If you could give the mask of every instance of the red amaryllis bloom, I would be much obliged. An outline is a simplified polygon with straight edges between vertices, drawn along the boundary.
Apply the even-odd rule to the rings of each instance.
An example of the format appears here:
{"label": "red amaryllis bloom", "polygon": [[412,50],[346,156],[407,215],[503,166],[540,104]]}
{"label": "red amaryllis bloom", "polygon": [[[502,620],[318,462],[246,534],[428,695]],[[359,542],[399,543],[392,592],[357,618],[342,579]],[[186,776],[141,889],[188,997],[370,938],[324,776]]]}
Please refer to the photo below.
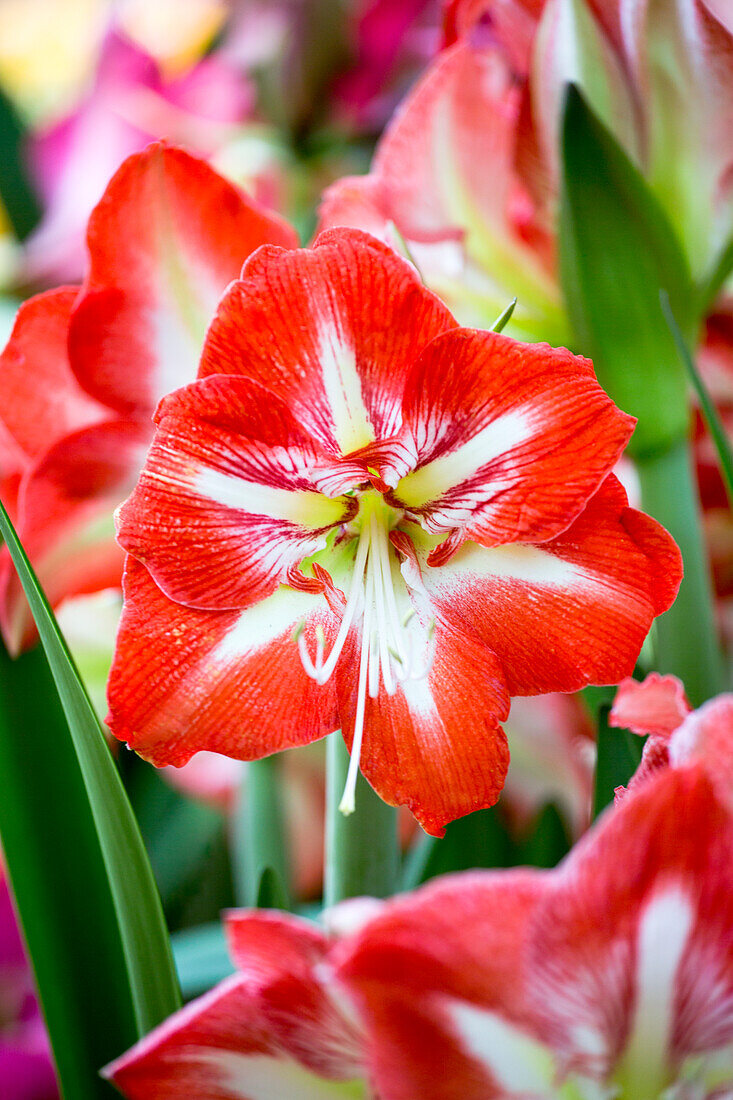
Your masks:
{"label": "red amaryllis bloom", "polygon": [[405,260],[359,230],[324,233],[311,250],[259,249],[224,296],[207,338],[198,381],[163,400],[156,415],[157,433],[137,488],[119,513],[118,538],[129,553],[125,607],[109,689],[111,730],[156,764],[182,764],[203,747],[247,760],[316,739],[341,726],[353,760],[342,807],[352,809],[357,765],[386,802],[409,805],[425,829],[438,835],[447,821],[497,800],[509,758],[499,722],[508,714],[510,695],[575,690],[589,682],[614,682],[629,672],[653,617],[670,605],[680,580],[677,546],[655,522],[631,508],[611,470],[633,428],[598,386],[590,362],[561,349],[523,345],[492,333],[461,329]]}
{"label": "red amaryllis bloom", "polygon": [[225,922],[230,952],[238,971],[209,993],[185,1007],[104,1071],[129,1100],[180,1100],[193,1096],[200,1100],[367,1100],[364,1088],[363,1039],[350,1007],[328,977],[327,962],[332,942],[313,923],[273,913],[231,913]]}
{"label": "red amaryllis bloom", "polygon": [[556,871],[517,870],[451,876],[387,905],[355,938],[335,950],[335,975],[356,1002],[368,1039],[370,1068],[381,1100],[660,1100],[724,1100],[733,1090],[733,820],[703,768],[691,763],[656,775],[586,835]]}
{"label": "red amaryllis bloom", "polygon": [[715,697],[693,712],[685,696],[683,684],[675,676],[652,673],[641,683],[629,678],[620,684],[609,718],[610,725],[626,728],[642,736],[648,736],[639,767],[631,779],[628,789],[621,787],[616,790],[616,801],[621,800],[628,793],[635,791],[660,769],[693,763],[705,770],[716,789],[719,798],[733,809],[733,695],[725,694]]}
{"label": "red amaryllis bloom", "polygon": [[[127,159],[114,176],[90,219],[87,235],[89,266],[83,286],[56,289],[28,300],[20,309],[9,341],[0,358],[0,491],[50,599],[56,607],[66,597],[120,585],[124,558],[114,540],[113,511],[133,488],[152,434],[151,416],[161,395],[195,378],[208,322],[226,285],[236,277],[246,256],[264,242],[293,246],[298,241],[291,227],[255,204],[203,162],[181,150],[157,144]],[[32,619],[7,553],[0,568],[0,623],[8,646],[14,651],[33,637]]]}

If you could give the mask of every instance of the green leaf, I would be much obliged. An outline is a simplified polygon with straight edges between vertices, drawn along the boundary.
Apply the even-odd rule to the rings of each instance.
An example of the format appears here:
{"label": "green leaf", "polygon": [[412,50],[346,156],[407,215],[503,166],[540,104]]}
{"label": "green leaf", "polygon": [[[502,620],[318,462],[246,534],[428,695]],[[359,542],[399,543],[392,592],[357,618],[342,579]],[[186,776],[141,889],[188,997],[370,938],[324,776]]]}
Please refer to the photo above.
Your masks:
{"label": "green leaf", "polygon": [[673,336],[681,359],[699,398],[703,415],[713,440],[720,462],[721,472],[725,485],[729,503],[733,508],[733,455],[723,425],[682,335],[672,310],[667,294],[663,291],[661,295],[662,310]]}
{"label": "green leaf", "polygon": [[238,904],[249,906],[259,905],[258,899],[264,871],[269,868],[278,880],[284,904],[276,907],[288,908],[289,859],[285,832],[281,792],[281,761],[276,755],[246,764],[243,769],[237,808],[234,816],[232,836],[232,856],[235,887]]}
{"label": "green leaf", "polygon": [[37,197],[32,187],[24,160],[24,136],[23,127],[10,99],[4,91],[0,89],[0,166],[0,197],[16,237],[22,241],[30,234],[40,220],[41,208]]}
{"label": "green leaf", "polygon": [[[15,721],[3,729],[4,752],[16,764],[12,795],[18,820],[3,822],[12,839],[6,854],[33,960],[49,958],[50,950],[41,925],[69,919],[61,916],[67,906],[78,907],[78,898],[84,898],[83,945],[95,962],[95,981],[77,979],[74,965],[79,945],[56,944],[67,972],[64,984],[54,987],[44,966],[38,963],[39,988],[60,1067],[64,1060],[57,1017],[46,1008],[62,991],[71,1015],[94,1005],[94,1013],[106,1026],[105,1052],[87,1066],[87,1073],[94,1075],[108,1055],[110,1044],[115,1055],[174,1011],[180,1003],[170,946],[159,898],[140,834],[102,731],[51,610],[4,507],[0,503],[0,527],[29,602],[69,729],[48,731],[42,722],[35,730],[32,751],[18,752],[23,709],[31,701],[15,699]],[[66,829],[68,820],[74,819],[77,848],[69,849],[74,859],[62,888],[50,899],[44,877],[57,874],[51,858],[61,837],[67,845]],[[44,798],[43,813],[33,820],[28,804],[38,762],[51,752],[57,766]],[[18,861],[24,843],[19,822],[34,834],[25,840],[42,856],[31,878]],[[94,1095],[76,1083],[65,1086],[68,1097]]]}
{"label": "green leaf", "polygon": [[597,723],[598,730],[597,745],[597,757],[594,790],[593,816],[597,817],[613,800],[616,787],[626,786],[639,765],[643,749],[644,739],[625,730],[610,727],[608,723],[609,706],[604,705],[599,709]]}
{"label": "green leaf", "polygon": [[491,868],[512,866],[516,861],[516,852],[514,844],[502,823],[496,807],[469,814],[449,824],[446,828],[445,836],[441,839],[424,835],[419,836],[404,861],[401,884],[402,890],[408,890],[437,875],[446,873],[474,868]]}
{"label": "green leaf", "polygon": [[596,118],[575,86],[568,88],[563,123],[561,226],[561,273],[568,311],[575,331],[578,349],[593,359],[599,381],[620,407],[639,419],[628,450],[640,457],[666,448],[686,435],[689,419],[686,378],[659,302],[659,290],[666,290],[684,332],[692,331],[696,320],[692,313],[694,295],[687,262],[666,215],[639,172],[603,124]]}
{"label": "green leaf", "polygon": [[273,868],[268,866],[262,870],[256,897],[256,908],[273,908],[285,910],[289,908],[289,901],[281,878]]}

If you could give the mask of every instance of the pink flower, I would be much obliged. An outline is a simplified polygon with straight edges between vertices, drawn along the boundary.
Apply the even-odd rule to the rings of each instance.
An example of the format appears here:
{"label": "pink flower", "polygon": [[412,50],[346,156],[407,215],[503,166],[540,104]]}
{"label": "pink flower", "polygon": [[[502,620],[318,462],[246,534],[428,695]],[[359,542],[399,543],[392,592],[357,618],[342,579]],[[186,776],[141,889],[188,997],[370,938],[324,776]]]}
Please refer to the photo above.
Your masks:
{"label": "pink flower", "polygon": [[[236,277],[246,256],[262,243],[295,244],[295,234],[285,223],[261,209],[201,161],[178,149],[156,144],[127,160],[115,175],[90,220],[88,230],[89,266],[83,286],[50,291],[24,302],[0,362],[0,489],[13,514],[25,545],[54,606],[66,597],[120,585],[123,557],[114,540],[112,512],[133,487],[152,433],[151,415],[160,396],[195,377],[208,320],[227,284]],[[0,574],[0,621],[9,647],[16,650],[33,637],[32,621],[9,558],[4,554]]]}
{"label": "pink flower", "polygon": [[103,43],[94,83],[84,101],[68,116],[32,138],[28,157],[45,206],[44,218],[26,244],[25,275],[29,280],[77,280],[85,268],[84,228],[110,177],[125,158],[145,148],[151,140],[162,138],[183,143],[202,155],[210,155],[230,139],[251,106],[252,91],[240,73],[215,57],[205,59],[173,79],[165,79],[154,59],[124,36],[112,30]]}
{"label": "pink flower", "polygon": [[129,554],[125,606],[109,688],[111,730],[154,764],[183,764],[201,748],[249,760],[316,739],[341,726],[353,759],[343,807],[351,809],[357,764],[386,802],[408,805],[426,830],[439,834],[447,821],[497,800],[509,759],[501,727],[511,695],[574,690],[591,681],[615,682],[632,665],[652,618],[673,600],[681,575],[677,547],[654,521],[631,509],[611,470],[633,427],[598,387],[590,363],[562,349],[523,345],[492,333],[460,329],[442,303],[423,287],[413,268],[380,242],[356,231],[332,231],[304,251],[264,247],[251,257],[222,300],[207,336],[198,381],[160,402],[157,433],[137,487],[118,515],[118,538]]}

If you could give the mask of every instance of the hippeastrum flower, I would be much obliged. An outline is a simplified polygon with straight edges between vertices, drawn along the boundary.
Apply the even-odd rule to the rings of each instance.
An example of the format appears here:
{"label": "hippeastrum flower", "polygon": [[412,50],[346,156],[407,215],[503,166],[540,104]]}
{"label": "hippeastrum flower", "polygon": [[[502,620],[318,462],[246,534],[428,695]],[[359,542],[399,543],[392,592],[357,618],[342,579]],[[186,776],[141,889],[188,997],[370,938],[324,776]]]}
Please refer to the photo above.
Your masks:
{"label": "hippeastrum flower", "polygon": [[[258,206],[200,160],[177,148],[156,144],[123,162],[90,218],[87,235],[89,262],[84,286],[60,288],[34,297],[21,306],[8,344],[0,356],[0,491],[14,518],[27,551],[54,606],[72,596],[121,584],[123,557],[114,539],[113,511],[134,486],[152,434],[151,415],[161,395],[195,378],[208,321],[226,285],[236,277],[246,256],[264,242],[295,246],[296,234],[286,223]],[[0,570],[0,623],[9,648],[15,651],[34,637],[32,621],[9,556],[4,553]]]}
{"label": "hippeastrum flower", "polygon": [[731,112],[733,108],[732,21],[720,0],[676,0],[670,3],[629,0],[462,0],[446,5],[447,45],[426,69],[379,140],[368,176],[344,178],[325,193],[320,226],[353,225],[387,238],[393,222],[430,286],[446,300],[463,323],[488,325],[514,294],[519,300],[508,331],[525,339],[568,340],[568,323],[560,292],[556,240],[560,192],[558,143],[566,82],[577,83],[593,108],[642,172],[676,231],[695,279],[709,277],[733,233]]}
{"label": "hippeastrum flower", "polygon": [[609,718],[610,726],[626,728],[639,735],[647,737],[640,765],[630,781],[628,789],[619,786],[616,791],[617,802],[636,790],[661,768],[678,767],[693,763],[703,769],[716,788],[719,799],[733,810],[733,694],[721,694],[693,711],[687,700],[682,682],[673,676],[651,673],[641,683],[629,678],[620,683]]}
{"label": "hippeastrum flower", "polygon": [[126,602],[109,689],[110,725],[115,734],[157,765],[184,763],[201,748],[249,760],[341,729],[353,756],[342,807],[350,811],[358,766],[386,802],[408,805],[426,830],[440,835],[446,821],[497,801],[509,757],[500,723],[508,714],[510,695],[575,690],[590,682],[613,682],[630,672],[652,618],[671,604],[680,580],[680,554],[664,529],[631,508],[611,471],[634,425],[598,387],[590,362],[561,349],[520,344],[495,333],[461,329],[408,263],[379,241],[359,231],[337,230],[321,235],[312,250],[259,249],[224,296],[207,337],[197,382],[163,399],[156,414],[157,432],[137,487],[118,515],[118,538],[127,551]]}
{"label": "hippeastrum flower", "polygon": [[704,769],[691,762],[658,774],[603,817],[555,871],[516,870],[452,875],[388,904],[353,938],[334,950],[333,978],[348,990],[364,1023],[370,1070],[381,1100],[693,1100],[724,1100],[733,1090],[733,818]]}
{"label": "hippeastrum flower", "polygon": [[360,1028],[344,996],[329,979],[327,966],[333,940],[311,922],[277,913],[230,913],[225,921],[230,953],[237,969],[235,974],[170,1018],[103,1072],[129,1100],[180,1100],[184,1097],[210,1100],[367,1100],[364,1078],[363,1039]]}

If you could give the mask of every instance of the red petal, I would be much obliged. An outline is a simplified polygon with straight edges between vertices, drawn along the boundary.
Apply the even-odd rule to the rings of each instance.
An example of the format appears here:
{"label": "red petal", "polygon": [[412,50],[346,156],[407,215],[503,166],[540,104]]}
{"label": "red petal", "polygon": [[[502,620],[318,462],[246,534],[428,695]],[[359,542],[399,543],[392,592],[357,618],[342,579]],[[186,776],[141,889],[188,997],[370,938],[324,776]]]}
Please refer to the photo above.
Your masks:
{"label": "red petal", "polygon": [[393,1100],[415,1100],[418,1096],[438,1100],[498,1100],[506,1096],[488,1071],[469,1055],[450,1017],[451,1007],[461,1001],[491,1011],[500,1007],[515,1019],[520,1019],[523,988],[521,964],[527,933],[536,908],[549,885],[548,873],[521,869],[507,872],[475,873],[448,876],[410,895],[386,904],[380,916],[370,922],[362,933],[336,951],[337,975],[357,1001],[371,1039],[370,1060],[380,1095]]}
{"label": "red petal", "polygon": [[292,246],[298,242],[294,231],[276,216],[266,212],[200,160],[179,149],[157,144],[123,162],[90,219],[88,234],[90,268],[82,296],[72,316],[69,341],[73,368],[85,388],[105,403],[125,413],[142,414],[152,412],[160,396],[194,379],[206,329],[227,284],[238,275],[245,257],[264,242]]}
{"label": "red petal", "polygon": [[[16,529],[53,607],[67,597],[120,586],[124,556],[114,537],[113,512],[135,482],[149,437],[148,427],[120,421],[108,421],[65,436],[40,459],[22,482]],[[16,651],[36,637],[32,618],[10,558],[4,550],[0,578],[0,620],[9,649]]]}
{"label": "red petal", "polygon": [[[435,659],[429,674],[421,679],[404,681],[390,697],[381,682],[378,698],[367,698],[360,769],[383,800],[393,805],[407,805],[426,832],[442,837],[446,823],[475,810],[494,805],[501,793],[509,762],[506,736],[498,723],[507,716],[509,700],[499,667],[490,648],[439,621],[435,629]],[[357,698],[357,674],[361,641],[354,630],[337,667],[342,730],[348,747],[352,745]]]}
{"label": "red petal", "polygon": [[[602,824],[584,837],[565,862],[556,888],[538,913],[528,961],[538,1022],[565,1063],[600,1077],[631,1056],[647,1075],[660,1060],[666,1085],[684,1058],[730,1044],[733,1033],[733,880],[730,857],[733,840],[733,819],[717,800],[701,768],[667,769],[603,818]],[[628,1095],[639,1095],[630,1069]]]}
{"label": "red petal", "polygon": [[320,236],[314,248],[291,251],[264,248],[246,263],[241,278],[225,295],[208,335],[199,374],[244,374],[271,390],[287,404],[295,418],[331,453],[348,454],[393,434],[399,428],[405,379],[416,356],[435,335],[456,325],[446,308],[421,283],[414,269],[384,244],[356,230],[334,230]]}
{"label": "red petal", "polygon": [[356,505],[350,498],[330,499],[316,489],[317,471],[327,467],[326,458],[297,423],[283,403],[258,384],[244,378],[218,376],[198,381],[162,400],[157,415],[158,429],[136,490],[119,512],[118,535],[121,544],[148,567],[156,582],[169,597],[191,606],[219,610],[248,606],[273,592],[288,570],[325,545],[324,532],[349,518]]}
{"label": "red petal", "polygon": [[674,733],[669,742],[669,761],[672,766],[679,766],[691,763],[698,764],[704,769],[715,786],[721,800],[733,811],[733,695],[727,694],[711,700],[689,715]]}
{"label": "red petal", "polygon": [[465,536],[488,546],[515,541],[544,542],[567,528],[617,461],[636,422],[618,409],[595,381],[591,362],[562,349],[523,344],[497,334],[463,329],[440,336],[424,351],[407,382],[404,411],[405,427],[414,439],[415,467],[396,487],[394,497],[419,516],[429,531],[461,530]]}
{"label": "red petal", "polygon": [[278,1033],[279,1039],[291,1054],[314,1072],[328,1078],[345,1079],[362,1076],[363,1038],[359,1029],[338,1008],[323,979],[330,947],[328,940],[316,925],[298,918],[272,913],[252,913],[232,911],[226,917],[226,927],[230,953],[238,971],[260,986],[262,1016]]}
{"label": "red petal", "polygon": [[67,339],[70,315],[80,290],[75,287],[66,287],[40,294],[25,301],[19,309],[9,341],[0,357],[2,396],[0,418],[12,439],[28,458],[36,458],[64,435],[109,417],[109,412],[84,392],[69,366]]}
{"label": "red petal", "polygon": [[612,474],[570,528],[557,538],[537,546],[522,544],[487,549],[468,543],[443,567],[423,569],[423,580],[439,613],[465,631],[471,630],[498,655],[510,694],[529,695],[552,691],[574,691],[589,683],[615,683],[630,674],[653,618],[670,606],[682,578],[679,550],[667,532],[647,516],[627,507],[625,492]]}
{"label": "red petal", "polygon": [[157,766],[185,764],[198,749],[209,749],[239,759],[253,759],[325,736],[338,726],[333,683],[319,686],[304,673],[292,631],[303,620],[322,624],[327,640],[333,635],[332,621],[322,597],[284,589],[246,611],[204,611],[187,608],[166,598],[141,564],[128,556],[125,577],[125,601],[108,691],[110,710],[108,722],[113,733]]}
{"label": "red petal", "polygon": [[183,1100],[184,1096],[219,1100],[311,1100],[324,1095],[338,1097],[342,1092],[331,1083],[361,1077],[359,1037],[334,1000],[315,968],[326,957],[327,943],[314,926],[300,919],[272,914],[232,915],[227,922],[241,972],[178,1012],[104,1071],[129,1100]]}
{"label": "red petal", "polygon": [[669,735],[680,726],[691,709],[686,697],[682,683],[676,676],[651,673],[640,683],[628,677],[620,684],[609,717],[609,725],[628,729],[640,735]]}

